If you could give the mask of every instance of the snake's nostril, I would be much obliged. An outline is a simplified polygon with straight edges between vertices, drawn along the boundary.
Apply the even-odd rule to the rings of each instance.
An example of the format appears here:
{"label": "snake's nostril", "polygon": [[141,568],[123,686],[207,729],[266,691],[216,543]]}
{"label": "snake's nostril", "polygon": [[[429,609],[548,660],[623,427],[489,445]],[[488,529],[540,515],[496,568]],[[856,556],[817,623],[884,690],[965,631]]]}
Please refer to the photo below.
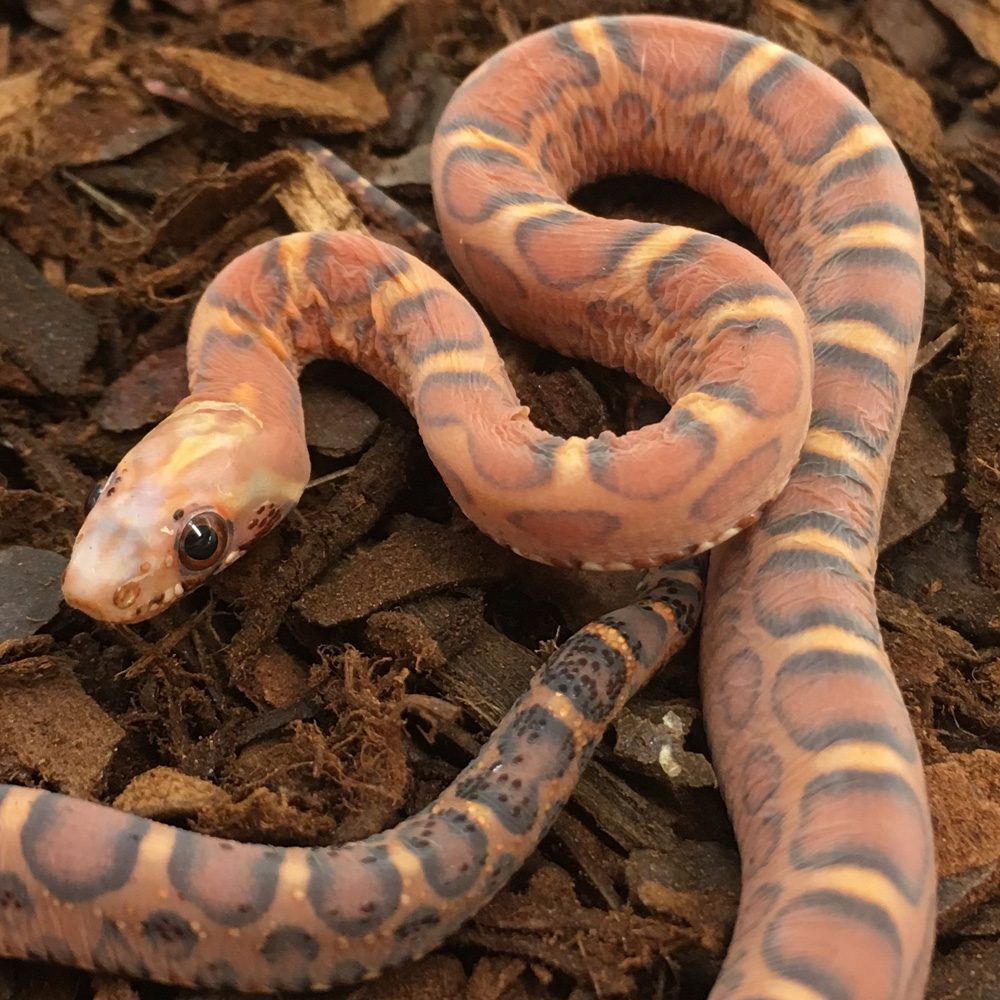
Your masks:
{"label": "snake's nostril", "polygon": [[140,595],[141,589],[137,583],[131,581],[117,588],[113,596],[113,602],[116,607],[122,610],[130,608],[135,602]]}

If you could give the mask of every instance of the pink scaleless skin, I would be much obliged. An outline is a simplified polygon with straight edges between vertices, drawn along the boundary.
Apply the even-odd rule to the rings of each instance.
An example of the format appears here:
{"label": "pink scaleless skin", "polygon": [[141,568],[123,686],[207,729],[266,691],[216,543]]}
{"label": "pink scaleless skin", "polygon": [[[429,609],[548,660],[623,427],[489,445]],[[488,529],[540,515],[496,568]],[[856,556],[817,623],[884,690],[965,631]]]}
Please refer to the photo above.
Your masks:
{"label": "pink scaleless skin", "polygon": [[[737,928],[712,1000],[915,1000],[923,994],[933,933],[935,867],[918,749],[881,644],[872,591],[879,515],[922,318],[923,246],[915,197],[897,153],[867,110],[824,72],[773,44],[727,28],[659,16],[584,20],[537,34],[502,51],[468,78],[445,112],[433,144],[434,192],[443,238],[467,283],[504,323],[557,350],[622,367],[669,396],[674,406],[662,422],[622,436],[562,440],[535,428],[516,398],[480,319],[449,284],[409,255],[355,234],[299,234],[268,242],[231,263],[210,286],[194,316],[189,344],[192,396],[119,463],[81,529],[63,584],[68,602],[105,621],[136,622],[155,614],[233,560],[296,503],[309,473],[296,376],[316,356],[349,360],[383,380],[411,406],[430,454],[461,507],[485,532],[531,558],[575,567],[651,566],[728,541],[712,556],[702,646],[702,686],[712,753],[742,852],[743,892]],[[45,792],[0,785],[0,952],[174,982],[261,991],[352,983],[433,949],[498,890],[547,830],[615,712],[688,636],[700,606],[700,578],[690,563],[652,573],[644,597],[582,630],[544,667],[472,764],[431,806],[387,833],[336,849],[277,848],[220,841]],[[717,199],[761,236],[774,269],[721,239],[674,227],[597,219],[567,205],[566,194],[599,174],[641,172],[675,177]]]}

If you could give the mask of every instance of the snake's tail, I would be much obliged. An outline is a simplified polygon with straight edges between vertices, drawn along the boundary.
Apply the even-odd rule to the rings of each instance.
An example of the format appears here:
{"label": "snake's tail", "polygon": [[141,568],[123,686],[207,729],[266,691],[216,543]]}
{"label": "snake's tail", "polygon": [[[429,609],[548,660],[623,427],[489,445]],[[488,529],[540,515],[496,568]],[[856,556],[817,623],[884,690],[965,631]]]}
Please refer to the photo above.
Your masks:
{"label": "snake's tail", "polygon": [[52,793],[0,785],[0,828],[22,832],[0,840],[0,953],[191,986],[225,987],[251,992],[312,989],[359,981],[432,950],[498,891],[532,851],[565,804],[606,727],[629,698],[690,636],[700,611],[703,581],[696,565],[687,563],[650,573],[644,593],[634,603],[582,628],[543,666],[478,755],[433,804],[390,831],[339,848],[279,848],[230,842],[186,831]]}

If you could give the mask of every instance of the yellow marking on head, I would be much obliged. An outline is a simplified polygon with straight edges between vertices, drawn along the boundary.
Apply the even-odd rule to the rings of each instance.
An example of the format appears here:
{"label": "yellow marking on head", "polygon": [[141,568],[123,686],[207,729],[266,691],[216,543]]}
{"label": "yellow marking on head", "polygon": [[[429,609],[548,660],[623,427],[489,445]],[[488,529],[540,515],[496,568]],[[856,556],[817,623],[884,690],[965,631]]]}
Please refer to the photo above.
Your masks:
{"label": "yellow marking on head", "polygon": [[174,450],[167,464],[167,471],[169,475],[174,476],[179,475],[185,468],[198,462],[210,454],[225,448],[225,443],[218,436],[198,434],[191,434],[178,441]]}
{"label": "yellow marking on head", "polygon": [[[255,426],[257,430],[264,430],[264,424],[256,414],[240,404],[232,401],[208,400],[201,399],[191,401],[179,407],[162,422],[166,424],[182,419],[185,423],[186,434],[218,433],[219,417],[225,414],[249,419]],[[227,423],[226,427],[230,432],[235,425]]]}
{"label": "yellow marking on head", "polygon": [[[184,435],[176,435],[178,439],[162,470],[165,481],[171,482],[182,477],[185,469],[196,464],[214,452],[225,454],[236,447],[263,427],[261,421],[245,406],[236,402],[226,403],[203,402],[190,404],[178,410],[162,424],[160,428],[169,428],[171,422],[177,419],[183,421]],[[244,420],[225,419],[230,414],[250,418],[252,425]]]}

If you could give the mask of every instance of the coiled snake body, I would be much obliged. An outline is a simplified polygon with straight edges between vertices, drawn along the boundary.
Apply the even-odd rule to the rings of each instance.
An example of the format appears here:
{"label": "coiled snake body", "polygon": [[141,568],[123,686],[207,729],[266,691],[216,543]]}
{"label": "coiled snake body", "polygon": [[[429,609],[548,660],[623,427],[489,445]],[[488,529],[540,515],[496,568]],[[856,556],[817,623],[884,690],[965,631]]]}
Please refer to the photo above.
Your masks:
{"label": "coiled snake body", "polygon": [[[63,583],[68,602],[102,619],[131,623],[152,615],[234,559],[296,503],[309,473],[296,375],[315,356],[345,358],[378,376],[411,406],[433,460],[464,511],[492,536],[537,560],[590,567],[653,566],[731,539],[712,555],[702,651],[702,686],[714,760],[740,842],[744,889],[733,943],[712,997],[800,1000],[912,1000],[922,995],[931,945],[935,880],[928,814],[915,740],[881,646],[872,586],[881,503],[920,326],[924,277],[921,230],[913,192],[895,150],[869,113],[828,75],[777,46],[726,28],[665,17],[586,19],[533,36],[499,53],[471,76],[449,105],[434,140],[434,192],[442,232],[460,273],[502,322],[557,350],[628,369],[674,403],[663,422],[620,437],[560,440],[531,425],[475,312],[443,279],[411,257],[359,235],[305,233],[273,241],[232,262],[209,287],[194,316],[189,343],[191,395],[120,462],[84,523]],[[685,563],[653,574],[640,601],[584,629],[547,665],[465,773],[426,810],[383,835],[337,849],[281,849],[219,841],[41,791],[0,786],[0,952],[175,982],[270,991],[356,981],[435,947],[504,883],[547,829],[615,711],[688,635],[700,602],[699,575]],[[760,235],[774,268],[718,238],[673,227],[597,219],[567,205],[566,194],[597,175],[633,171],[674,177],[714,197]]]}

